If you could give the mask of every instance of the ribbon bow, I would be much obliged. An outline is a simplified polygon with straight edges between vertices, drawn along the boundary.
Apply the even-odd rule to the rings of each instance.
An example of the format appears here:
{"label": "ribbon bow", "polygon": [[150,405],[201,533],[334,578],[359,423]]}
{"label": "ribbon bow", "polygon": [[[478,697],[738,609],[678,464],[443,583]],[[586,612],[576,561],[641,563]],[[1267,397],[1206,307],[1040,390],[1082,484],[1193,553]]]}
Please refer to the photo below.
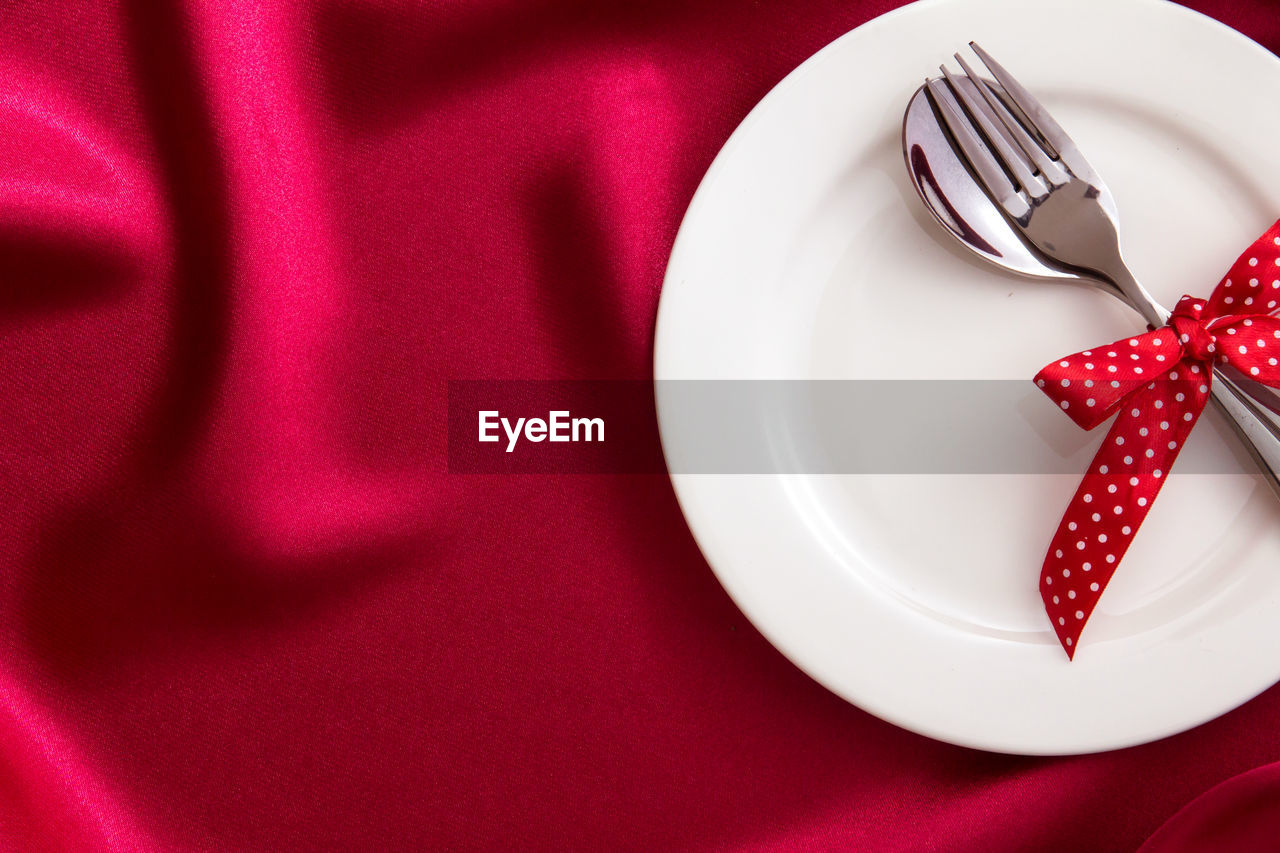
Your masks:
{"label": "ribbon bow", "polygon": [[1280,388],[1280,319],[1271,315],[1280,305],[1280,225],[1279,221],[1239,259],[1207,300],[1183,296],[1164,327],[1056,360],[1037,374],[1035,383],[1081,427],[1090,430],[1116,414],[1115,421],[1068,506],[1049,547],[1041,572],[1040,589],[1047,613],[1068,657],[1073,658],[1082,630],[1160,490],[1169,471],[1209,399],[1214,359],[1225,362],[1263,384]]}

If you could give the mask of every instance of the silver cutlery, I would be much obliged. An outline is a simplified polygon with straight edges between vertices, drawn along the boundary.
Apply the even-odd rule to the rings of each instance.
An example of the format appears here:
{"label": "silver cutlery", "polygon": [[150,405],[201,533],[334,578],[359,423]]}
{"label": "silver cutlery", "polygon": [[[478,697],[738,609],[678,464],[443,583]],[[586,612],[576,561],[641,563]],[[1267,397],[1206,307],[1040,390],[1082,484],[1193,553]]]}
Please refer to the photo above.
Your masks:
{"label": "silver cutlery", "polygon": [[[1135,309],[1152,327],[1164,325],[1169,315],[1138,282],[1123,259],[1117,231],[1117,210],[1112,194],[1067,134],[1025,87],[976,44],[971,45],[994,80],[982,77],[959,53],[955,56],[964,74],[954,74],[943,66],[941,78],[928,79],[910,102],[904,122],[903,148],[914,185],[932,214],[961,244],[993,264],[1035,278],[1086,283],[1108,291]],[[1280,496],[1280,400],[1271,389],[1215,366],[1213,396],[1276,493]]]}

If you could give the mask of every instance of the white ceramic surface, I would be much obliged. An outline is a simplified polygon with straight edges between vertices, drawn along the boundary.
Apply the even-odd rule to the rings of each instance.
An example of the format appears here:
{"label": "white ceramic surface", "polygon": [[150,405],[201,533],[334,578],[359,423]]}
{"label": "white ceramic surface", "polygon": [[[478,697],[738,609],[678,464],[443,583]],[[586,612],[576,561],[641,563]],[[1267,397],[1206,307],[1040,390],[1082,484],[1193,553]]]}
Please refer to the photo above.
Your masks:
{"label": "white ceramic surface", "polygon": [[[689,207],[669,264],[657,322],[656,379],[1025,379],[1029,405],[1043,405],[1029,380],[1048,360],[1140,329],[1137,317],[1104,293],[1004,276],[968,257],[930,220],[909,184],[900,149],[900,120],[913,89],[958,47],[975,38],[1033,90],[1069,131],[1115,192],[1128,260],[1151,292],[1169,306],[1183,293],[1207,293],[1238,254],[1280,214],[1280,60],[1220,23],[1161,0],[923,0],[875,20],[832,43],[794,71],[759,104],[724,146]],[[814,679],[871,713],[931,737],[983,749],[1038,754],[1089,752],[1140,743],[1190,728],[1236,707],[1280,679],[1280,502],[1242,466],[1235,474],[1173,474],[1091,621],[1074,662],[1068,662],[1047,624],[1036,589],[1043,550],[1078,479],[1064,476],[931,475],[821,476],[672,475],[677,494],[694,535],[725,589],[767,638]],[[1215,412],[1209,412],[1189,444],[1233,441]],[[809,425],[744,423],[782,443]],[[673,440],[659,382],[657,407],[665,445]]]}

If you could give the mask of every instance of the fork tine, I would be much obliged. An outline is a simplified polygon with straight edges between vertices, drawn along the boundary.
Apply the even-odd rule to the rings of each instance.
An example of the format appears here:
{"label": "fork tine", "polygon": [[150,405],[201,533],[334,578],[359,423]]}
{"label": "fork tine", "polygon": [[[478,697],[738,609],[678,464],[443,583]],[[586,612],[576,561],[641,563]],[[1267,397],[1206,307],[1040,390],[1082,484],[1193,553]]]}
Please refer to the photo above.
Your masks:
{"label": "fork tine", "polygon": [[[954,56],[985,102],[991,121],[998,121],[1044,177],[1050,186],[1058,186],[1068,181],[1069,177],[1063,169],[1014,116],[989,87],[986,81],[981,78],[958,52]],[[969,104],[969,98],[964,101]]]}
{"label": "fork tine", "polygon": [[[1032,161],[1028,160],[1006,134],[1001,132],[1000,123],[995,114],[982,100],[969,92],[970,85],[961,85],[965,82],[981,88],[981,84],[970,73],[968,81],[957,80],[944,65],[941,70],[944,77],[950,85],[953,93],[966,108],[969,114],[979,125],[1005,167],[1032,198],[1039,199],[1046,195],[1048,190],[1040,179],[1035,176],[1032,170]],[[1041,158],[1051,165],[1041,151]]]}
{"label": "fork tine", "polygon": [[987,191],[1009,216],[1018,219],[1030,212],[1030,205],[1019,194],[999,163],[992,155],[965,116],[944,80],[936,78],[926,81],[926,90],[965,158]]}
{"label": "fork tine", "polygon": [[1031,128],[1047,141],[1070,171],[1078,177],[1095,184],[1099,179],[1072,140],[1037,99],[1024,87],[997,61],[975,42],[970,42],[970,46],[988,69],[1026,119]]}

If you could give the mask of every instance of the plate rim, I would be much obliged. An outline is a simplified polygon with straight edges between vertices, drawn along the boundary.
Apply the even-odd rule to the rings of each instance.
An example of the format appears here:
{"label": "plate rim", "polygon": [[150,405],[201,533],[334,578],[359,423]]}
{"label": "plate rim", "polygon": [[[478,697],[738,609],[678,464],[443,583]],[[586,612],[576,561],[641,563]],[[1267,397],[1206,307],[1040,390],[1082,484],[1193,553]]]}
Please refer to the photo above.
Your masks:
{"label": "plate rim", "polygon": [[[694,522],[702,515],[689,481],[701,475],[669,474],[677,502],[694,539],[721,586],[754,627],[795,666],[845,701],[894,725],[948,743],[995,752],[1032,755],[1065,755],[1109,751],[1158,740],[1190,729],[1223,715],[1273,686],[1265,683],[1247,696],[1191,722],[1177,721],[1125,736],[1095,738],[1090,744],[1048,744],[1039,747],[975,735],[970,737],[914,720],[908,723],[869,696],[851,697],[845,690],[833,684],[795,648],[793,642],[773,629],[772,620],[755,612],[755,607],[743,600],[718,566],[706,521]],[[689,251],[693,228],[729,163],[755,125],[764,119],[774,102],[781,99],[801,79],[849,38],[902,16],[926,14],[935,7],[964,4],[973,0],[918,0],[886,12],[837,37],[801,62],[756,103],[720,148],[690,200],[673,243],[664,275],[655,323],[653,367],[655,384],[667,375],[669,321],[664,322],[672,310],[669,294]],[[1197,10],[1164,0],[1125,0],[1121,3],[1094,2],[1096,7],[1119,6],[1144,7],[1184,16],[1235,40],[1239,47],[1255,52],[1280,74],[1280,57],[1228,25]],[[671,444],[664,428],[663,401],[655,386],[655,402],[660,439],[665,457]]]}

